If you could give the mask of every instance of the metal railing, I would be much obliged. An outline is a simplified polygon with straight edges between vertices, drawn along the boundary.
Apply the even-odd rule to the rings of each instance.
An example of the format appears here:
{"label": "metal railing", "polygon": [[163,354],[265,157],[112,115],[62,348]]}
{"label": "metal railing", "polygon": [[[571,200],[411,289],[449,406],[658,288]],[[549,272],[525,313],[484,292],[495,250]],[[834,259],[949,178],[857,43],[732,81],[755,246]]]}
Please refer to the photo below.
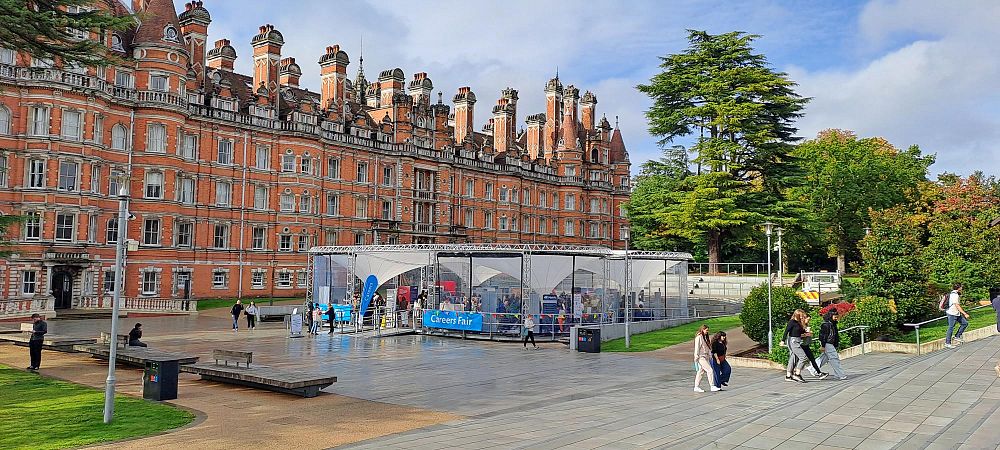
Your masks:
{"label": "metal railing", "polygon": [[[921,355],[920,331],[920,327],[926,324],[940,320],[949,318],[947,314],[942,316],[917,323],[905,323],[904,326],[914,327],[916,336],[917,355]],[[967,313],[978,310],[984,308],[989,307],[989,305],[982,305],[966,310]]]}
{"label": "metal railing", "polygon": [[840,333],[845,333],[852,330],[856,329],[860,329],[861,343],[861,350],[862,354],[866,354],[865,347],[865,331],[870,327],[866,325],[857,325],[841,330],[837,331]]}

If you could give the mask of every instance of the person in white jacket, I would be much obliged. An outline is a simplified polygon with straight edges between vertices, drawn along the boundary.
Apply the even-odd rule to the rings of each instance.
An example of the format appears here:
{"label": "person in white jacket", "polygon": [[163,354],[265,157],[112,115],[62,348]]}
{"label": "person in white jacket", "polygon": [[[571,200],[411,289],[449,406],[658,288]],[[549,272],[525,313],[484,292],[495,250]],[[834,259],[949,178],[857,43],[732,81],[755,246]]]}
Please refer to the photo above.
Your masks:
{"label": "person in white jacket", "polygon": [[716,387],[714,370],[713,370],[710,362],[711,356],[710,334],[708,326],[703,324],[696,335],[694,341],[694,362],[696,370],[694,392],[704,393],[705,391],[700,386],[703,374],[707,375],[710,388],[713,392],[722,390],[721,387]]}

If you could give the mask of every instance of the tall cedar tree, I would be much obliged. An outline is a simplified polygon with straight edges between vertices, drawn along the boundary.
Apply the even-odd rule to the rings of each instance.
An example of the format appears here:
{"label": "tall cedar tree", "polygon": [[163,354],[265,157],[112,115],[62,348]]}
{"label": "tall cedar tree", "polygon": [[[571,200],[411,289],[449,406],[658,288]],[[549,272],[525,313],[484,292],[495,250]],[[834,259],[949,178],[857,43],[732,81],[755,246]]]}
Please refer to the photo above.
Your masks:
{"label": "tall cedar tree", "polygon": [[16,52],[24,52],[34,57],[58,61],[65,66],[103,66],[116,62],[109,54],[103,41],[76,38],[76,30],[87,30],[102,35],[109,30],[123,30],[136,25],[136,18],[132,16],[114,17],[102,3],[94,0],[0,0],[0,42],[3,46]]}
{"label": "tall cedar tree", "polygon": [[798,204],[785,198],[786,189],[795,181],[798,169],[790,153],[797,138],[793,124],[808,100],[793,92],[795,84],[783,73],[772,70],[763,55],[754,53],[752,42],[760,36],[737,32],[714,35],[701,31],[689,30],[689,46],[684,52],[662,57],[662,72],[654,76],[648,85],[638,85],[638,89],[652,98],[654,104],[646,113],[651,133],[661,138],[659,143],[664,146],[679,137],[697,135],[697,141],[691,149],[698,170],[681,181],[655,214],[659,219],[657,234],[663,236],[677,236],[694,242],[703,238],[707,244],[710,270],[714,272],[720,263],[724,239],[749,237],[761,223],[768,220],[790,225],[803,210]]}
{"label": "tall cedar tree", "polygon": [[904,151],[898,150],[882,137],[858,139],[853,132],[842,130],[824,130],[814,139],[802,143],[793,151],[805,173],[805,182],[793,190],[793,195],[806,202],[820,229],[820,240],[826,243],[828,256],[837,258],[837,268],[842,273],[846,273],[848,257],[858,257],[858,243],[865,235],[865,228],[870,226],[869,211],[887,209],[900,204],[912,203],[918,199],[920,185],[926,182],[928,169],[935,159],[933,155],[924,156],[916,145]]}

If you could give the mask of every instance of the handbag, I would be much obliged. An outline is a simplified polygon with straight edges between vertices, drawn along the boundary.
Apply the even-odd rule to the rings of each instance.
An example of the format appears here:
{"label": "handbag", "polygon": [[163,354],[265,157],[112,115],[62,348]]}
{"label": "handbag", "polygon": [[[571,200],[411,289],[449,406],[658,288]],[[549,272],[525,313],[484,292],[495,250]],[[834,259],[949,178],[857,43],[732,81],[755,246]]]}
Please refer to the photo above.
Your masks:
{"label": "handbag", "polygon": [[527,327],[522,327],[521,333],[521,337],[527,337],[528,335],[528,331],[529,331]]}

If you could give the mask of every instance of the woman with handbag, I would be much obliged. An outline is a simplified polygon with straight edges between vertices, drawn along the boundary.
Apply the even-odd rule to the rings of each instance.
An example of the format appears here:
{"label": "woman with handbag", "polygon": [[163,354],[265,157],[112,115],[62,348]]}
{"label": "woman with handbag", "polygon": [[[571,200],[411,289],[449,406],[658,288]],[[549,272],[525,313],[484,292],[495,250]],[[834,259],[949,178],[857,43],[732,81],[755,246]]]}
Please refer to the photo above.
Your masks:
{"label": "woman with handbag", "polygon": [[699,387],[703,374],[707,374],[710,390],[714,392],[723,390],[716,386],[715,373],[710,362],[712,357],[708,326],[703,324],[696,335],[694,341],[694,366],[696,371],[694,392],[702,393],[706,391]]}
{"label": "woman with handbag", "polygon": [[808,361],[808,359],[802,347],[803,336],[809,337],[809,333],[805,329],[805,321],[806,313],[801,310],[795,310],[787,325],[780,345],[785,346],[789,349],[789,356],[786,370],[785,381],[796,381],[802,383],[806,382],[801,375],[801,371]]}
{"label": "woman with handbag", "polygon": [[539,349],[535,342],[534,334],[533,330],[535,326],[535,322],[532,315],[528,314],[525,314],[525,318],[523,324],[522,332],[523,340],[523,347],[526,349],[527,344],[529,339],[530,339],[534,349]]}

